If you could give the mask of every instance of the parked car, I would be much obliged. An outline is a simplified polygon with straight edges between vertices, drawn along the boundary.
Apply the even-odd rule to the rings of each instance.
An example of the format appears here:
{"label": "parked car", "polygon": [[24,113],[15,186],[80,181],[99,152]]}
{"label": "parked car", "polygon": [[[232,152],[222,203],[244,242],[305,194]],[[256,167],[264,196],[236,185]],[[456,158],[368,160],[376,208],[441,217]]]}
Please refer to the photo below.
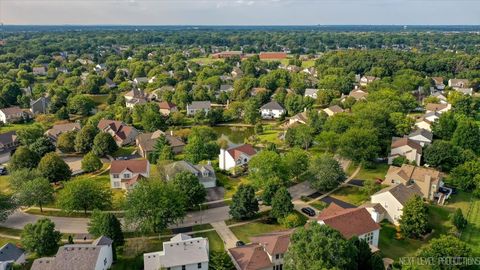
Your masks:
{"label": "parked car", "polygon": [[314,217],[316,215],[315,210],[309,207],[305,207],[301,209],[302,212],[311,217]]}
{"label": "parked car", "polygon": [[242,241],[237,241],[236,243],[236,247],[244,246],[246,244]]}
{"label": "parked car", "polygon": [[0,166],[0,175],[7,175],[8,172],[7,171],[6,167],[4,166]]}

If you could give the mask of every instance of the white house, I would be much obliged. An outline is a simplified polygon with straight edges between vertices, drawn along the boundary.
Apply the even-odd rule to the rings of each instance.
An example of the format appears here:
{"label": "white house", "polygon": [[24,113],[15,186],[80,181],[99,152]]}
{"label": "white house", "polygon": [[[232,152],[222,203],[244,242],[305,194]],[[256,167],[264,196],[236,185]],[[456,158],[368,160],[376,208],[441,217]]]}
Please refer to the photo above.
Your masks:
{"label": "white house", "polygon": [[264,119],[277,119],[281,117],[286,111],[285,110],[279,103],[275,101],[271,101],[260,108],[261,116]]}
{"label": "white house", "polygon": [[140,159],[138,160],[114,160],[111,162],[110,173],[111,188],[128,190],[134,187],[137,182],[143,178],[148,178],[150,170],[150,163],[145,159]]}
{"label": "white house", "polygon": [[400,138],[395,137],[392,138],[391,149],[390,154],[388,158],[388,164],[392,164],[393,160],[398,157],[402,156],[406,158],[410,162],[414,162],[418,167],[420,164],[422,153],[422,146],[418,143],[414,141],[409,139],[408,137],[404,137]]}
{"label": "white house", "polygon": [[306,89],[305,90],[304,97],[309,97],[315,99],[317,99],[317,94],[319,90],[317,89],[308,88]]}
{"label": "white house", "polygon": [[235,167],[240,166],[247,164],[250,159],[256,154],[256,150],[254,149],[252,145],[246,144],[241,145],[233,147],[226,149],[220,149],[219,160],[219,165],[220,169],[225,170],[229,170]]}
{"label": "white house", "polygon": [[360,80],[360,85],[362,86],[366,86],[374,81],[379,79],[379,78],[372,76],[362,76]]}
{"label": "white house", "polygon": [[190,104],[187,104],[187,115],[192,116],[196,114],[197,112],[202,111],[206,114],[211,110],[211,102],[209,101],[194,101]]}
{"label": "white house", "polygon": [[431,131],[431,127],[432,123],[436,121],[439,117],[441,115],[437,112],[428,112],[418,119],[417,120],[415,124],[416,127],[421,129],[425,129],[426,130]]}
{"label": "white house", "polygon": [[11,123],[22,120],[28,115],[20,108],[21,107],[16,106],[12,107],[4,108],[0,109],[0,122],[7,123]]}
{"label": "white house", "polygon": [[[385,188],[379,191],[371,196],[371,204],[381,206],[384,210],[384,218],[388,219],[388,221],[396,225],[399,225],[399,220],[403,213],[403,208],[405,204],[408,200],[416,195],[423,196],[420,190],[416,186],[412,185],[408,186],[408,187],[403,184],[397,184],[392,186]],[[372,215],[372,208],[366,208]]]}
{"label": "white house", "polygon": [[59,247],[58,251],[54,257],[45,257],[34,260],[31,270],[70,270],[74,269],[103,270],[110,269],[113,261],[113,257],[112,246],[113,242],[109,237],[101,236],[91,244],[70,244]]}
{"label": "white house", "polygon": [[24,250],[23,250],[11,243],[7,243],[0,248],[0,270],[9,270],[12,264],[24,264],[26,261],[26,254]]}
{"label": "white house", "polygon": [[364,239],[368,244],[378,249],[380,225],[374,221],[378,219],[376,216],[372,216],[365,208],[344,208],[332,202],[332,203],[319,214],[317,222],[322,225],[326,225],[340,232],[344,237],[348,239],[356,235],[360,239]]}
{"label": "white house", "polygon": [[199,237],[192,238],[191,236],[184,234],[179,234],[170,239],[170,241],[163,242],[163,250],[158,252],[146,253],[144,255],[144,270],[157,270],[161,269],[180,270],[208,270],[209,258],[209,243],[207,238]]}

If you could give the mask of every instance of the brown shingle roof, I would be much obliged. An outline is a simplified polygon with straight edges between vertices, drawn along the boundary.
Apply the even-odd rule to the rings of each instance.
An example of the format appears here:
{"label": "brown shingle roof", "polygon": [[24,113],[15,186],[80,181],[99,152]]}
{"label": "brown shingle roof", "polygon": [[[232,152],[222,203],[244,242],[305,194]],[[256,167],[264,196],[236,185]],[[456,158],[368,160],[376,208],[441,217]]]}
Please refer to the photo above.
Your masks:
{"label": "brown shingle roof", "polygon": [[383,189],[374,194],[374,195],[383,193],[388,192],[400,203],[403,205],[411,198],[416,195],[423,196],[419,188],[415,185],[406,186],[403,184],[396,184],[398,185],[391,186]]}
{"label": "brown shingle roof", "polygon": [[113,160],[111,163],[110,173],[119,173],[127,169],[133,173],[146,173],[148,168],[148,161],[144,159],[139,159],[141,160]]}
{"label": "brown shingle roof", "polygon": [[448,107],[448,104],[440,104],[432,103],[428,103],[425,107],[427,111],[439,111],[444,109]]}
{"label": "brown shingle roof", "polygon": [[108,127],[114,131],[117,138],[121,140],[125,140],[130,134],[134,129],[133,127],[129,126],[124,123],[120,121],[116,121],[112,120],[111,120],[104,119],[100,120],[97,126],[100,130],[104,130]]}
{"label": "brown shingle roof", "polygon": [[227,150],[230,155],[236,160],[240,157],[241,154],[246,154],[244,155],[252,156],[256,154],[256,150],[254,149],[252,145],[248,144],[244,144],[239,146],[238,146]]}
{"label": "brown shingle roof", "polygon": [[[324,222],[327,225],[337,230],[346,238],[350,238],[354,236],[359,236],[364,234],[370,232],[380,229],[380,227],[371,217],[368,211],[364,208],[349,208],[342,211],[337,211],[339,206],[331,205],[323,211],[334,212],[333,214],[323,218],[319,216],[319,220]],[[332,207],[336,209],[333,211],[327,209]]]}
{"label": "brown shingle roof", "polygon": [[250,244],[244,246],[228,249],[233,258],[239,266],[241,270],[256,270],[270,267],[273,265],[270,260],[267,253],[266,253],[261,245],[257,244]]}
{"label": "brown shingle roof", "polygon": [[421,154],[422,152],[422,146],[416,142],[412,140],[411,140],[407,137],[404,137],[400,138],[393,138],[392,140],[391,147],[392,149],[400,147],[407,145],[417,151],[417,153]]}
{"label": "brown shingle roof", "polygon": [[20,107],[16,106],[14,106],[12,107],[4,108],[0,109],[0,111],[2,111],[6,116],[11,115],[23,113],[23,111]]}
{"label": "brown shingle roof", "polygon": [[287,54],[284,52],[261,52],[259,56],[261,60],[262,59],[283,59],[287,57]]}
{"label": "brown shingle roof", "polygon": [[274,232],[250,238],[252,243],[256,243],[264,246],[266,251],[272,256],[276,254],[282,254],[286,252],[288,248],[290,241],[290,236],[294,230],[287,230],[283,231]]}
{"label": "brown shingle roof", "polygon": [[173,103],[165,101],[163,101],[159,103],[159,108],[162,109],[166,109],[170,110],[176,107],[177,106]]}

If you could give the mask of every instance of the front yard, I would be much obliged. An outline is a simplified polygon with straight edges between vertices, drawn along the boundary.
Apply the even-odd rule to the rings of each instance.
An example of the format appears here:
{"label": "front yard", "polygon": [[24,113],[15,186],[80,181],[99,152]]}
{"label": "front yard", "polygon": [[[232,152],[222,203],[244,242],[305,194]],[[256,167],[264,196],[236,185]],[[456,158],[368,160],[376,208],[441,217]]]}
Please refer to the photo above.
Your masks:
{"label": "front yard", "polygon": [[[384,179],[389,167],[389,165],[385,163],[377,163],[371,168],[367,168],[366,169],[364,165],[361,165],[361,169],[358,173],[354,178],[357,179],[365,180],[369,180]],[[348,168],[347,170],[347,174],[350,175],[357,169],[358,165],[352,162]]]}
{"label": "front yard", "polygon": [[331,197],[335,198],[354,205],[359,206],[368,201],[369,201],[370,197],[368,195],[363,192],[362,188],[354,186],[343,186],[333,193],[332,192]]}
{"label": "front yard", "polygon": [[231,231],[234,233],[237,238],[245,243],[250,243],[250,237],[276,231],[285,230],[286,228],[282,225],[274,223],[270,225],[263,220],[257,221],[243,225],[235,226],[230,227]]}

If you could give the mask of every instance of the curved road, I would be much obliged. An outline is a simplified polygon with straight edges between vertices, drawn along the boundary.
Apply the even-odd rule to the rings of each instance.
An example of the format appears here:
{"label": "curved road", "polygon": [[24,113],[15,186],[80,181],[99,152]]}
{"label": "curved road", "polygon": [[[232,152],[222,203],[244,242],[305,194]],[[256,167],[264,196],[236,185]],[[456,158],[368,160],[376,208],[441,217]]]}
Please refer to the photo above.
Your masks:
{"label": "curved road", "polygon": [[[23,229],[26,224],[33,223],[42,218],[48,218],[54,222],[57,230],[63,233],[69,233],[76,234],[87,233],[89,218],[83,218],[67,217],[45,216],[28,214],[18,210],[11,214],[5,222],[0,223],[0,226],[17,229]],[[170,228],[177,228],[188,227],[200,224],[206,224],[228,220],[230,218],[229,213],[229,206],[223,206],[221,207],[213,208],[201,211],[189,212],[181,223],[170,226]],[[311,188],[308,182],[303,182],[290,187],[289,190],[293,200],[297,200],[303,195],[307,196],[315,192],[315,190]]]}

